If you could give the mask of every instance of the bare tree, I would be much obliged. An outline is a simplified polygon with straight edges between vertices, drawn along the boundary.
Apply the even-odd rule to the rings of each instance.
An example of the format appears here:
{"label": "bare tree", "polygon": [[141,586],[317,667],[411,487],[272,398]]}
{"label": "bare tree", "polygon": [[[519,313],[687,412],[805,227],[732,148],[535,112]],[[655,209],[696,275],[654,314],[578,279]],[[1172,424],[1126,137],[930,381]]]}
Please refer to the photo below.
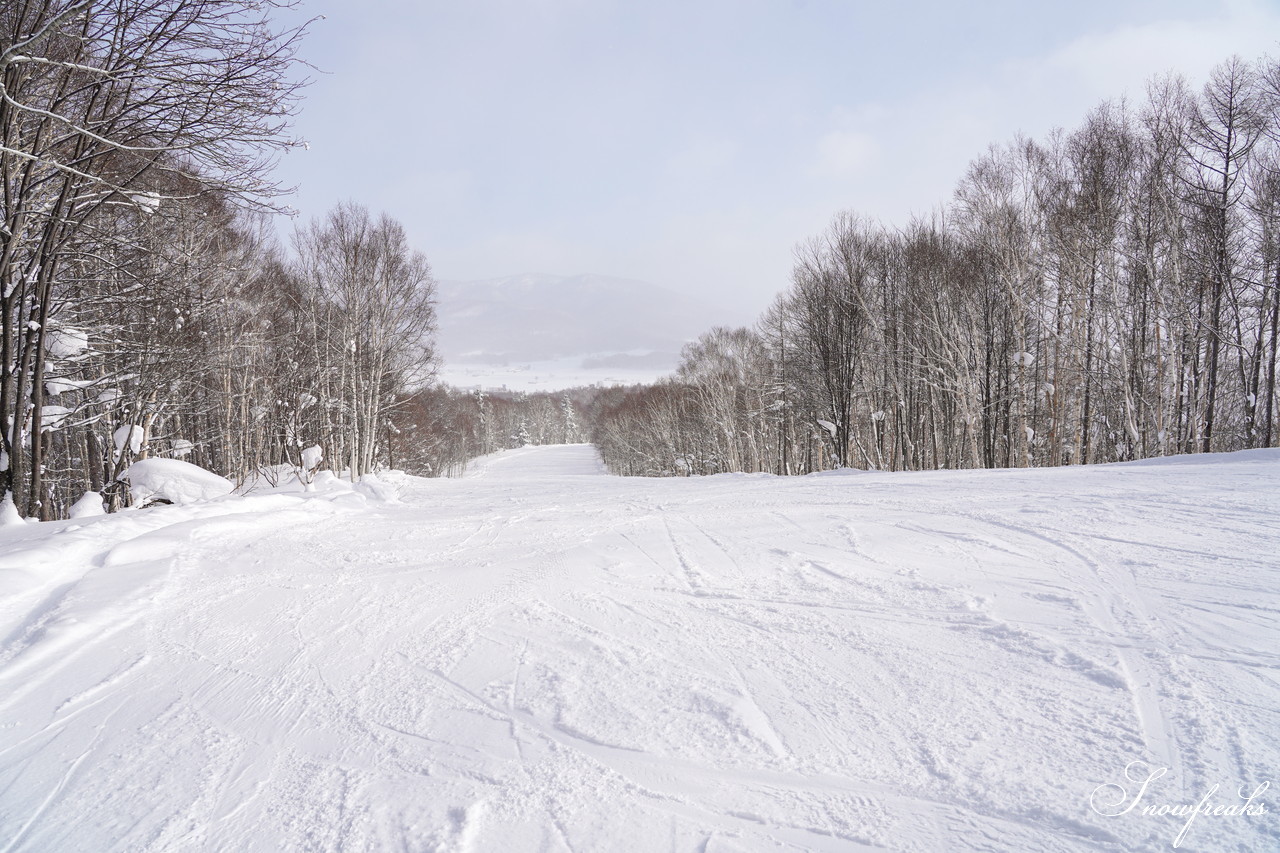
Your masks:
{"label": "bare tree", "polygon": [[296,274],[307,293],[302,322],[306,325],[308,351],[304,354],[313,364],[312,386],[306,391],[318,402],[315,429],[329,459],[344,460],[353,478],[372,470],[384,442],[387,419],[402,394],[425,384],[433,375],[434,283],[426,257],[410,249],[402,226],[384,214],[376,220],[362,206],[344,202],[323,219],[295,232]]}
{"label": "bare tree", "polygon": [[272,153],[292,143],[286,136],[300,81],[294,78],[294,50],[302,30],[276,30],[268,14],[278,3],[221,0],[122,0],[108,5],[79,0],[35,0],[0,8],[0,349],[0,493],[13,491],[22,510],[47,518],[42,481],[46,353],[60,322],[60,286],[74,265],[88,231],[96,229],[92,243],[128,238],[110,231],[122,206],[145,212],[174,200],[212,192],[260,204],[280,192],[269,176]]}
{"label": "bare tree", "polygon": [[[1185,180],[1195,227],[1192,256],[1197,261],[1200,298],[1197,305],[1196,322],[1202,333],[1206,363],[1206,388],[1201,451],[1208,452],[1212,449],[1219,388],[1219,367],[1224,340],[1224,302],[1231,299],[1238,280],[1238,212],[1246,187],[1243,179],[1252,153],[1263,131],[1263,113],[1252,67],[1236,56],[1214,69],[1210,80],[1205,86],[1188,135],[1185,152],[1192,165]],[[1250,405],[1249,420],[1255,419]]]}

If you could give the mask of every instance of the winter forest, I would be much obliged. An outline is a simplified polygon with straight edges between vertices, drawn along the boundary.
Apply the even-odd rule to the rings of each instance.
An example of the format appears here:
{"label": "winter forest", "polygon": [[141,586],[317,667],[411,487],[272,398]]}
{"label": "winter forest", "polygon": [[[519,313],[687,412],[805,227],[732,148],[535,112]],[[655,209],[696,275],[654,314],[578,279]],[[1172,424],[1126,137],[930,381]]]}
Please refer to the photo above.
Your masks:
{"label": "winter forest", "polygon": [[801,473],[841,466],[888,470],[1066,465],[1273,446],[1277,439],[1276,365],[1280,275],[1280,62],[1228,59],[1199,90],[1174,75],[1150,81],[1145,103],[1101,103],[1073,130],[995,145],[972,161],[949,203],[898,227],[839,212],[825,231],[797,248],[792,283],[753,329],[714,329],[686,349],[677,378],[651,388],[609,393],[595,424],[596,441],[613,469],[633,474],[699,474],[729,471]]}
{"label": "winter forest", "polygon": [[1280,306],[1280,61],[1229,58],[1196,84],[1172,75],[1150,81],[1145,101],[1102,103],[1072,130],[995,145],[974,159],[949,201],[909,222],[890,225],[844,211],[796,250],[792,281],[754,328],[711,330],[686,347],[677,375],[651,386],[526,395],[457,391],[434,381],[434,282],[428,261],[397,222],[351,201],[279,238],[274,224],[288,198],[271,173],[277,156],[294,146],[289,119],[302,105],[307,70],[296,58],[304,28],[282,29],[271,19],[272,5],[222,0],[116,3],[25,0],[0,7],[0,291],[3,301],[0,347],[0,489],[20,516],[55,520],[90,493],[112,511],[130,503],[125,473],[138,458],[180,458],[242,483],[298,476],[319,464],[352,477],[388,466],[431,477],[456,472],[471,457],[523,444],[593,441],[614,473],[660,476],[742,471],[796,474],[846,466],[882,470],[1055,466],[1276,445],[1276,364]]}

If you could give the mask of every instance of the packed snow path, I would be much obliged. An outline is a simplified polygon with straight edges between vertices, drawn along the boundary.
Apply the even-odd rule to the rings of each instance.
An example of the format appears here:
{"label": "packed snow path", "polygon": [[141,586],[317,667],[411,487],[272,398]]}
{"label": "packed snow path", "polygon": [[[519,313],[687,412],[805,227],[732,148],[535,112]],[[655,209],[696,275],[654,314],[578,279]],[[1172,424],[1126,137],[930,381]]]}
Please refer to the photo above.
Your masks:
{"label": "packed snow path", "polygon": [[[402,502],[379,500],[380,486],[311,495],[268,495],[0,530],[0,851],[849,850],[1168,850],[1186,819],[1141,814],[1141,805],[1196,803],[1215,784],[1214,802],[1228,805],[1280,771],[1280,454],[1270,451],[1076,469],[643,480],[604,476],[591,446],[529,448],[485,458],[458,480],[392,479]],[[1275,789],[1261,794],[1265,816],[1198,816],[1181,850],[1280,849]],[[1109,818],[1089,806],[1099,785],[1123,782],[1129,772],[1165,767],[1137,810]]]}

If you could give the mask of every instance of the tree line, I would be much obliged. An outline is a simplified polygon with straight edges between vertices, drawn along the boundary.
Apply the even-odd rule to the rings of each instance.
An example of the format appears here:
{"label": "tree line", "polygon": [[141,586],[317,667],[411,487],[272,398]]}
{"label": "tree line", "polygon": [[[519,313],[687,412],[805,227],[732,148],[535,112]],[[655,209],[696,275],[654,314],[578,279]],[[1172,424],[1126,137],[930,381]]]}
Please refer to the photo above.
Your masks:
{"label": "tree line", "polygon": [[388,464],[421,476],[453,476],[461,473],[471,458],[528,445],[579,443],[589,438],[594,404],[600,388],[585,387],[553,392],[517,392],[505,390],[460,390],[438,382],[410,393],[397,409],[389,442]]}
{"label": "tree line", "polygon": [[276,154],[298,144],[288,133],[305,81],[295,52],[306,27],[279,28],[271,16],[292,3],[233,0],[20,0],[0,8],[0,493],[23,517],[58,518],[86,492],[97,492],[111,510],[129,501],[122,475],[135,459],[155,455],[184,459],[239,480],[300,468],[304,449],[318,446],[331,466],[357,476],[385,462],[393,414],[433,373],[434,279],[398,223],[349,202],[295,231],[290,252],[281,248],[270,227],[284,189],[271,176]]}
{"label": "tree line", "polygon": [[995,146],[970,163],[949,204],[896,228],[844,211],[820,234],[797,247],[790,286],[751,329],[714,329],[686,348],[676,377],[652,387],[611,391],[602,400],[593,436],[608,465],[617,473],[655,475],[756,471],[790,474],[843,466],[894,470],[1062,465],[1272,446],[1277,443],[1276,367],[1280,298],[1280,61],[1231,59],[1219,65],[1198,92],[1173,74],[1152,80],[1142,104],[1105,103],[1092,110],[1077,129]]}

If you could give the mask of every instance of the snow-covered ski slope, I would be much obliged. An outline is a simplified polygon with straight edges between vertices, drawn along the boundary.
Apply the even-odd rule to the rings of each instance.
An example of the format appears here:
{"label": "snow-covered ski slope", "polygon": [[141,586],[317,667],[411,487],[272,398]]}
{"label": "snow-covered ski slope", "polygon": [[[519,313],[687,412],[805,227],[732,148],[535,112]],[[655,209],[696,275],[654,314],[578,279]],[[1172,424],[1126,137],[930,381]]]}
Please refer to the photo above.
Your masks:
{"label": "snow-covered ski slope", "polygon": [[[395,479],[401,502],[379,500],[377,490],[260,496],[0,530],[0,851],[317,851],[1169,850],[1186,819],[1140,813],[1148,805],[1196,803],[1216,784],[1209,805],[1239,803],[1237,788],[1280,779],[1280,453],[1263,451],[1112,466],[1044,470],[642,480],[604,476],[591,446],[526,448],[482,459],[460,480]],[[1280,850],[1280,798],[1274,788],[1257,797],[1265,816],[1197,816],[1180,850]],[[1090,806],[1112,802],[1129,775],[1166,767],[1130,812],[1110,818]]]}

